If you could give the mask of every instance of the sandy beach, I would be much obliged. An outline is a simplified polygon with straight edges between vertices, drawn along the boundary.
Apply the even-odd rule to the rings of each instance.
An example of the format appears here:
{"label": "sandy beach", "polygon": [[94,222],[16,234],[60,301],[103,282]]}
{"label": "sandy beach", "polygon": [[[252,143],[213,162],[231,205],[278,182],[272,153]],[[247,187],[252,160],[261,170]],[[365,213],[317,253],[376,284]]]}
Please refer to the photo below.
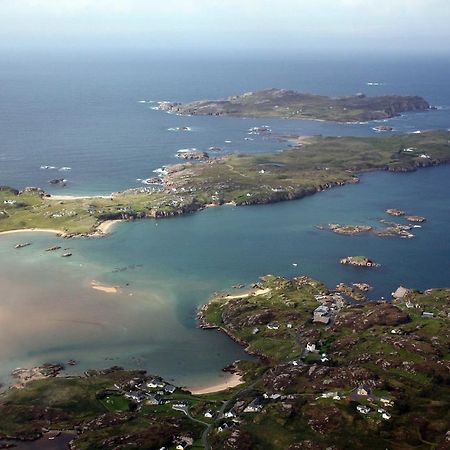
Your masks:
{"label": "sandy beach", "polygon": [[65,233],[63,231],[55,229],[34,228],[30,228],[26,229],[22,229],[5,231],[1,231],[0,234],[1,235],[14,234],[23,233],[36,232],[40,232],[51,233],[64,236]]}
{"label": "sandy beach", "polygon": [[243,383],[242,377],[237,374],[231,374],[229,378],[222,382],[219,382],[213,385],[196,388],[190,390],[192,394],[197,395],[206,394],[223,391],[237,386]]}
{"label": "sandy beach", "polygon": [[228,294],[224,296],[228,299],[235,299],[246,298],[252,296],[257,296],[266,294],[270,292],[271,290],[270,288],[266,288],[264,289],[259,289],[255,291],[251,291],[251,292],[239,295],[230,295]]}
{"label": "sandy beach", "polygon": [[111,232],[112,227],[116,224],[122,222],[122,220],[109,220],[102,222],[97,228],[97,232],[101,233],[102,234],[107,234],[110,232]]}
{"label": "sandy beach", "polygon": [[[50,233],[58,235],[62,237],[66,236],[66,233],[62,230],[46,228],[27,228],[25,229],[21,229],[4,231],[0,231],[0,235],[4,235],[24,233],[37,232]],[[97,226],[96,231],[91,234],[91,236],[102,236],[107,234],[111,232],[112,227],[116,224],[123,221],[121,220],[108,220],[104,222]]]}
{"label": "sandy beach", "polygon": [[82,196],[62,195],[52,195],[49,197],[45,197],[49,200],[59,201],[70,200],[94,199],[97,198],[108,199],[112,199],[113,195],[99,196]]}

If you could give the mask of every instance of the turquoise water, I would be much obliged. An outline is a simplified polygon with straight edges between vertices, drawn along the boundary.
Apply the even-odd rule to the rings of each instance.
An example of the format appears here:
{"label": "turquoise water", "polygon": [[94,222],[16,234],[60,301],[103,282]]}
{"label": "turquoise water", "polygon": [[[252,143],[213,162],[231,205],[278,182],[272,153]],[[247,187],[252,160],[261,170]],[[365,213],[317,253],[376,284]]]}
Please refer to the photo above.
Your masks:
{"label": "turquoise water", "polygon": [[[247,357],[241,348],[221,333],[196,329],[195,311],[213,293],[239,283],[252,283],[267,272],[288,276],[307,274],[322,279],[331,287],[340,282],[368,282],[374,286],[371,297],[386,297],[400,284],[421,289],[449,284],[450,167],[438,167],[407,174],[376,173],[363,175],[361,184],[341,187],[294,202],[242,208],[223,207],[180,218],[119,224],[109,238],[61,240],[47,234],[8,235],[0,237],[0,381],[7,382],[9,373],[14,367],[77,359],[80,363],[72,371],[115,365],[145,368],[182,384],[198,386],[216,382],[226,376],[219,369],[236,359]],[[373,124],[338,124],[310,121],[174,116],[153,110],[139,100],[188,100],[223,97],[232,94],[271,87],[282,87],[329,95],[345,95],[363,91],[370,95],[397,93],[422,95],[440,110],[408,115],[388,120],[397,132],[450,127],[450,63],[447,59],[398,57],[393,59],[313,57],[227,60],[214,57],[195,59],[146,54],[73,54],[0,55],[0,184],[20,187],[36,185],[61,194],[102,194],[141,185],[137,178],[147,178],[159,166],[176,162],[175,153],[180,148],[222,146],[225,153],[279,151],[285,146],[275,137],[244,140],[249,127],[267,124],[278,134],[371,136]],[[376,224],[389,206],[427,217],[427,223],[414,231],[414,239],[381,238],[370,235],[347,237],[316,229],[316,225],[334,222]],[[378,270],[366,271],[338,265],[339,257],[362,253],[383,264]],[[120,287],[120,293],[110,294],[93,290],[90,283],[94,280]],[[66,259],[43,250],[58,243],[70,249],[74,256]],[[69,180],[65,189],[49,186],[49,179],[62,176]],[[170,132],[168,127],[191,126],[193,131],[185,133]],[[40,165],[72,168],[65,172],[41,170]],[[15,243],[30,241],[32,246],[15,251]],[[366,82],[382,82],[381,86],[368,86]]]}
{"label": "turquoise water", "polygon": [[[141,367],[191,386],[213,383],[222,376],[220,368],[237,358],[245,357],[242,349],[220,333],[196,329],[195,311],[213,292],[230,288],[233,284],[254,282],[259,276],[268,273],[286,276],[305,274],[320,278],[331,287],[340,282],[367,282],[373,286],[372,298],[387,297],[399,284],[420,289],[448,285],[450,278],[450,254],[448,193],[450,189],[450,167],[444,166],[406,174],[376,173],[363,175],[361,184],[336,188],[301,200],[264,206],[211,208],[190,216],[156,221],[152,220],[119,224],[108,238],[64,240],[45,234],[7,235],[0,240],[0,259],[9,263],[2,268],[0,283],[3,287],[0,321],[1,375],[4,379],[11,368],[49,361],[79,360],[80,364],[75,370],[119,364],[129,367]],[[389,207],[396,207],[427,217],[428,221],[415,231],[414,239],[382,238],[370,235],[348,237],[316,229],[315,225],[333,222],[377,225],[379,219],[388,218],[383,211]],[[383,265],[373,270],[358,269],[338,264],[339,257],[363,253]],[[108,294],[95,291],[89,285],[93,280],[121,287],[121,294]],[[56,253],[47,253],[43,249],[60,242],[74,254],[70,259],[63,259]],[[15,242],[32,241],[32,246],[19,250],[12,249]]]}

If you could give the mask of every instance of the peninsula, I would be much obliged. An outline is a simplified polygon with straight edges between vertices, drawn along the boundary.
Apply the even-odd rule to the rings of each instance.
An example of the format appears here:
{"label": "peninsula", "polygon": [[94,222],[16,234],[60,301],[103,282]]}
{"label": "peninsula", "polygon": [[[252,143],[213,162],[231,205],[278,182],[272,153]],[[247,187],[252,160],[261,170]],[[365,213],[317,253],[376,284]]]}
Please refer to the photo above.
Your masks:
{"label": "peninsula", "polygon": [[259,358],[236,362],[234,366],[242,376],[244,383],[224,392],[194,395],[144,371],[124,371],[119,368],[87,371],[84,376],[74,377],[53,376],[58,366],[43,367],[52,378],[30,380],[22,386],[10,389],[0,396],[0,444],[11,445],[17,440],[52,439],[55,433],[70,433],[70,449],[149,449],[165,447],[169,449],[284,450],[367,449],[446,448],[450,406],[447,393],[449,378],[449,307],[450,289],[432,289],[421,292],[400,287],[394,292],[392,301],[349,301],[344,293],[327,288],[322,282],[305,276],[290,279],[268,275],[261,278],[249,292],[215,294],[198,313],[202,328],[219,328]]}
{"label": "peninsula", "polygon": [[112,220],[132,220],[142,218],[160,218],[194,212],[207,206],[215,206],[229,203],[237,205],[263,204],[302,198],[335,186],[359,182],[358,173],[374,170],[387,170],[395,172],[413,171],[419,168],[450,162],[450,130],[438,130],[415,134],[395,135],[383,137],[335,137],[291,138],[292,147],[281,152],[264,154],[236,154],[210,159],[202,164],[189,162],[166,167],[167,176],[156,181],[161,184],[154,188],[142,187],[112,194],[108,197],[64,198],[54,198],[37,188],[27,188],[21,191],[7,187],[0,187],[0,232],[15,230],[34,229],[52,230],[68,237],[75,235],[90,234],[102,235],[107,229],[102,224],[110,225]]}
{"label": "peninsula", "polygon": [[311,119],[341,122],[364,122],[392,118],[405,112],[420,111],[426,111],[430,109],[429,103],[420,96],[403,96],[391,95],[370,97],[363,94],[341,97],[331,97],[297,92],[292,90],[280,89],[268,89],[255,92],[250,92],[218,100],[204,100],[187,103],[167,102],[160,102],[159,109],[173,113],[191,115],[232,116],[243,117],[277,117],[299,119]]}

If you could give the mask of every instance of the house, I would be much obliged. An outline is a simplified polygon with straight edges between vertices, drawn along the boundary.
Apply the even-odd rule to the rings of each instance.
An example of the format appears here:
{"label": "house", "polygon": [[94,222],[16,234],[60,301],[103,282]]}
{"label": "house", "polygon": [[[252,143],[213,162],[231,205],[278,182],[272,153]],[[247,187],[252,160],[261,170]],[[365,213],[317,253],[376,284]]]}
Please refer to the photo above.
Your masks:
{"label": "house", "polygon": [[357,391],[357,395],[362,396],[368,396],[371,394],[371,390],[369,386],[365,384],[361,384],[363,385],[358,386]]}
{"label": "house", "polygon": [[299,359],[297,360],[292,360],[291,363],[292,365],[297,366],[301,365],[302,363],[303,362]]}
{"label": "house", "polygon": [[406,296],[411,290],[401,286],[399,286],[396,290],[396,291],[392,293],[392,296],[396,299],[400,299]]}
{"label": "house", "polygon": [[172,405],[173,408],[184,408],[188,405],[186,401],[175,401]]}
{"label": "house", "polygon": [[396,334],[400,335],[403,334],[402,330],[398,329],[392,329],[391,332],[391,334]]}
{"label": "house", "polygon": [[432,318],[434,317],[434,313],[430,312],[423,311],[422,313],[422,317]]}
{"label": "house", "polygon": [[229,410],[231,411],[226,412],[224,415],[225,418],[232,418],[236,417],[236,415],[233,411]]}
{"label": "house", "polygon": [[338,395],[338,393],[336,392],[324,392],[324,394],[323,392],[319,398],[321,397],[322,398],[332,398]]}
{"label": "house", "polygon": [[388,420],[392,417],[391,416],[389,413],[385,412],[383,414],[382,412],[382,417],[384,420]]}
{"label": "house", "polygon": [[314,343],[310,343],[308,342],[306,346],[306,350],[309,352],[315,352],[316,350],[316,345]]}
{"label": "house", "polygon": [[280,399],[281,398],[281,394],[276,394],[278,393],[270,395],[270,397],[268,397],[272,400],[276,400],[275,401]]}
{"label": "house", "polygon": [[168,384],[164,386],[164,391],[169,394],[173,394],[176,390],[177,388],[175,386]]}
{"label": "house", "polygon": [[394,404],[394,402],[393,401],[386,398],[380,398],[379,401],[386,406],[388,406],[392,407]]}
{"label": "house", "polygon": [[186,442],[184,442],[179,444],[175,447],[176,449],[177,450],[183,450],[187,449],[190,445]]}
{"label": "house", "polygon": [[146,397],[145,393],[141,391],[132,391],[125,394],[125,398],[126,397],[138,403],[142,402]]}
{"label": "house", "polygon": [[250,402],[244,410],[243,412],[246,413],[251,413],[260,412],[263,407],[263,400],[261,397],[257,397],[251,402]]}
{"label": "house", "polygon": [[290,323],[288,323],[287,326],[288,329],[291,329],[292,328],[292,324]]}
{"label": "house", "polygon": [[267,328],[271,330],[277,330],[279,329],[279,325],[275,323],[269,323],[268,325],[267,323]]}
{"label": "house", "polygon": [[370,408],[364,405],[358,405],[357,408],[358,412],[360,412],[362,414],[368,414],[370,412]]}
{"label": "house", "polygon": [[153,405],[158,405],[162,404],[163,400],[161,396],[157,394],[153,395],[154,394],[148,394],[147,397],[147,403]]}
{"label": "house", "polygon": [[259,333],[259,329],[260,328],[256,327],[254,329],[253,327],[252,334],[255,335],[258,333]]}
{"label": "house", "polygon": [[212,418],[213,416],[214,415],[210,412],[212,411],[207,411],[204,415],[205,418]]}
{"label": "house", "polygon": [[331,316],[330,309],[330,308],[324,305],[321,305],[315,309],[313,313],[313,322],[316,323],[321,323],[328,324],[330,321]]}
{"label": "house", "polygon": [[222,425],[218,427],[218,431],[221,432],[222,432],[227,429],[231,427],[230,426],[229,424],[225,422],[226,423],[220,424]]}
{"label": "house", "polygon": [[161,380],[155,379],[153,379],[147,382],[147,387],[150,388],[163,388],[165,387],[165,383]]}

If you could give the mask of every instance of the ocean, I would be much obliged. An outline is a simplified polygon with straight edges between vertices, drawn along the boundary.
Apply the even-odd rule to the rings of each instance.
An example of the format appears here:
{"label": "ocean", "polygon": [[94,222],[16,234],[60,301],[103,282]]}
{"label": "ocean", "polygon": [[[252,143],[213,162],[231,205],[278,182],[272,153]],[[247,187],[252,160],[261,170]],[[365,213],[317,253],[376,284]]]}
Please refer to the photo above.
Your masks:
{"label": "ocean", "polygon": [[[332,287],[339,282],[367,282],[374,286],[371,298],[390,297],[390,292],[400,285],[422,289],[450,284],[450,259],[448,194],[450,190],[450,166],[441,166],[406,174],[372,173],[363,175],[359,184],[335,188],[301,200],[264,206],[211,208],[187,217],[119,224],[108,238],[62,240],[46,234],[9,235],[0,237],[0,381],[8,382],[8,373],[16,367],[76,359],[80,363],[70,371],[114,365],[144,368],[183,385],[194,387],[216,382],[225,376],[220,369],[237,358],[248,358],[241,347],[219,332],[198,330],[195,318],[197,308],[214,292],[229,289],[235,284],[253,282],[266,273],[288,276],[304,274],[319,278]],[[250,127],[268,124],[276,134],[376,136],[371,124],[337,124],[313,121],[175,116],[151,109],[154,104],[140,101],[189,100],[220,97],[263,88],[278,87],[329,95],[345,95],[363,91],[369,95],[389,94],[422,95],[439,110],[402,116],[387,121],[398,132],[450,127],[450,61],[428,58],[377,59],[373,57],[346,59],[301,56],[275,60],[250,58],[223,61],[216,57],[195,59],[138,53],[118,55],[2,55],[0,79],[0,184],[17,187],[40,186],[53,193],[80,195],[104,194],[142,185],[138,179],[148,178],[158,167],[176,162],[176,150],[194,147],[204,150],[211,146],[223,146],[225,153],[280,151],[287,145],[276,138],[254,136],[254,141],[244,140]],[[370,235],[348,237],[317,229],[317,225],[336,222],[377,225],[391,206],[428,218],[421,228],[414,229],[414,239],[383,238]],[[382,264],[380,268],[369,270],[341,266],[338,261],[342,256],[364,254]],[[71,250],[73,257],[65,260],[43,250],[57,243]],[[91,288],[92,280],[121,287],[119,294],[107,294]],[[51,187],[48,180],[63,175],[68,181],[66,188]],[[15,251],[14,244],[27,240],[32,246]],[[169,128],[191,126],[191,132],[174,132]],[[57,167],[44,170],[41,166]]]}

